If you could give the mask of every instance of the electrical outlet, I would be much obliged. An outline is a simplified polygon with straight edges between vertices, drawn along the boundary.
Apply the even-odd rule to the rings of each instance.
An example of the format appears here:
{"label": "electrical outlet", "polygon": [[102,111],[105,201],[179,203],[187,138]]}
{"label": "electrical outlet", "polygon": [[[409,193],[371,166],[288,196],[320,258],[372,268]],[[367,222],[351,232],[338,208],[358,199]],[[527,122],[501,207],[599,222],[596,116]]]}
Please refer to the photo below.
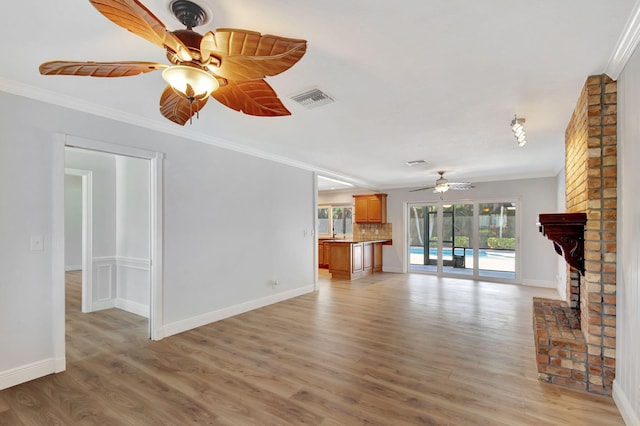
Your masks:
{"label": "electrical outlet", "polygon": [[275,288],[277,287],[279,283],[277,279],[274,279],[272,282],[272,287]]}

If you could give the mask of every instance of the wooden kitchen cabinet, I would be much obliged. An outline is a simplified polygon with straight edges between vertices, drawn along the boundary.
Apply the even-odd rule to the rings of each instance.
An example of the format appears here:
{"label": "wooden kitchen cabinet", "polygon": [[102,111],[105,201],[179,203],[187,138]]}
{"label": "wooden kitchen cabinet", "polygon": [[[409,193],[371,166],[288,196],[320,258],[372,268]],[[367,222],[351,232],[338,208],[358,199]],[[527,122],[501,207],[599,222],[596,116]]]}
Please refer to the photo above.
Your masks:
{"label": "wooden kitchen cabinet", "polygon": [[330,255],[332,260],[329,266],[329,271],[332,275],[333,278],[352,280],[352,244],[340,243],[334,243],[325,243],[330,249]]}
{"label": "wooden kitchen cabinet", "polygon": [[373,272],[373,250],[374,244],[372,243],[363,243],[363,269],[369,273]]}
{"label": "wooden kitchen cabinet", "polygon": [[371,272],[382,272],[382,248],[383,244],[379,242],[377,242],[372,244],[373,248],[373,266],[372,264],[373,271]]}
{"label": "wooden kitchen cabinet", "polygon": [[358,243],[352,245],[352,263],[351,274],[357,274],[361,273],[364,269],[363,265],[364,265],[363,259],[364,253],[364,249],[363,251],[364,244]]}
{"label": "wooden kitchen cabinet", "polygon": [[326,267],[328,268],[330,264],[330,257],[331,259],[330,252],[330,247],[328,243],[325,243],[323,248],[324,256],[323,255],[324,261],[324,267]]}
{"label": "wooden kitchen cabinet", "polygon": [[321,268],[328,268],[330,260],[330,248],[328,243],[320,240],[318,242],[318,266]]}
{"label": "wooden kitchen cabinet", "polygon": [[373,273],[382,272],[382,245],[386,243],[390,244],[391,240],[383,240],[379,241],[349,242],[333,241],[325,242],[324,245],[330,248],[330,254],[331,258],[329,266],[329,271],[334,279],[354,280]]}
{"label": "wooden kitchen cabinet", "polygon": [[355,213],[355,223],[386,223],[387,219],[387,194],[378,193],[378,194],[354,195]]}

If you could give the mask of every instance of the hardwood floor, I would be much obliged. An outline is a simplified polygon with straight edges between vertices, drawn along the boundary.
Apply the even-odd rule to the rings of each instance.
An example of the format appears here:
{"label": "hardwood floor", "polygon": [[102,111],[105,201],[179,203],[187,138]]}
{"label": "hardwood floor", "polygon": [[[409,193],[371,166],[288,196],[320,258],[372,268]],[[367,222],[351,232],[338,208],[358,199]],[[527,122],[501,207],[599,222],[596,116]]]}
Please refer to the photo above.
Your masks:
{"label": "hardwood floor", "polygon": [[146,319],[115,309],[89,314],[80,314],[79,274],[70,274],[67,298],[67,371],[0,391],[0,425],[86,424],[171,425],[204,424],[239,425],[253,424],[302,424],[343,425],[361,424],[540,425],[607,425],[624,424],[611,398],[577,392],[538,382],[532,333],[532,296],[551,297],[552,291],[510,285],[447,279],[423,275],[377,274],[352,282],[330,281],[322,270],[320,291],[189,331],[157,342],[147,340]]}

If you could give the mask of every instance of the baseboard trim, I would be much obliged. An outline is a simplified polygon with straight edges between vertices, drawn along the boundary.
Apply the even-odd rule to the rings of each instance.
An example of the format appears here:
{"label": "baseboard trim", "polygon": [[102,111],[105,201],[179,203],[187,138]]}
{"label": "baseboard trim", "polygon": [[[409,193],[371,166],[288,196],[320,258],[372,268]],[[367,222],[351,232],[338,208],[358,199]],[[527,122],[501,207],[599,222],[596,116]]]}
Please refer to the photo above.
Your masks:
{"label": "baseboard trim", "polygon": [[124,310],[133,314],[141,316],[149,319],[150,311],[149,306],[144,304],[132,301],[125,299],[118,298],[115,302],[115,307]]}
{"label": "baseboard trim", "polygon": [[398,273],[405,273],[405,270],[404,272],[400,266],[400,268],[394,267],[384,267],[383,265],[383,272]]}
{"label": "baseboard trim", "polygon": [[116,303],[114,299],[109,299],[105,300],[92,302],[91,308],[91,312],[99,311],[101,310],[110,309],[116,307]]}
{"label": "baseboard trim", "polygon": [[82,265],[65,265],[65,272],[74,271],[81,271],[82,269]]}
{"label": "baseboard trim", "polygon": [[623,419],[627,425],[640,425],[640,418],[636,412],[635,412],[631,403],[624,392],[620,387],[617,380],[614,379],[612,392],[612,396],[615,403]]}
{"label": "baseboard trim", "polygon": [[163,336],[166,337],[196,328],[208,324],[273,304],[292,298],[300,296],[314,291],[314,286],[311,285],[299,288],[243,303],[182,320],[163,325]]}
{"label": "baseboard trim", "polygon": [[66,370],[66,357],[62,357],[64,358],[58,358],[54,359],[54,373],[58,373],[62,372]]}
{"label": "baseboard trim", "polygon": [[57,372],[65,370],[59,370],[60,364],[61,361],[53,358],[38,361],[18,367],[8,370],[0,372],[0,390],[2,390],[29,381]]}

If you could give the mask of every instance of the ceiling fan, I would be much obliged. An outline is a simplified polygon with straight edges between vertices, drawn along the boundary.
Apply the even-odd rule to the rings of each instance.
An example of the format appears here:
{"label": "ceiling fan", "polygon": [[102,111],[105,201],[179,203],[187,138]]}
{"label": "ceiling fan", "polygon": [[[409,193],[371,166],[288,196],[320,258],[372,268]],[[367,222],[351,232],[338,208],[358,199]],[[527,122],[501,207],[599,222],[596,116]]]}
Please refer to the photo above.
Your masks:
{"label": "ceiling fan", "polygon": [[433,189],[435,193],[446,193],[449,189],[454,190],[467,190],[475,187],[471,183],[467,182],[450,182],[443,176],[446,171],[438,171],[437,173],[441,176],[435,181],[435,185],[433,186],[424,187],[411,190],[409,192],[423,191],[424,190]]}
{"label": "ceiling fan", "polygon": [[165,49],[170,65],[152,62],[125,61],[121,62],[86,62],[54,61],[42,63],[38,69],[42,75],[62,75],[104,77],[125,77],[160,70],[168,84],[160,98],[160,110],[163,116],[178,124],[183,125],[202,109],[210,96],[230,108],[253,116],[283,116],[291,114],[264,78],[278,74],[292,67],[306,53],[306,41],[262,34],[253,31],[223,28],[202,35],[192,29],[206,22],[207,15],[204,9],[196,3],[186,0],[173,0],[170,4],[171,11],[187,29],[171,31],[138,0],[89,0],[92,5],[109,20],[137,35]]}

